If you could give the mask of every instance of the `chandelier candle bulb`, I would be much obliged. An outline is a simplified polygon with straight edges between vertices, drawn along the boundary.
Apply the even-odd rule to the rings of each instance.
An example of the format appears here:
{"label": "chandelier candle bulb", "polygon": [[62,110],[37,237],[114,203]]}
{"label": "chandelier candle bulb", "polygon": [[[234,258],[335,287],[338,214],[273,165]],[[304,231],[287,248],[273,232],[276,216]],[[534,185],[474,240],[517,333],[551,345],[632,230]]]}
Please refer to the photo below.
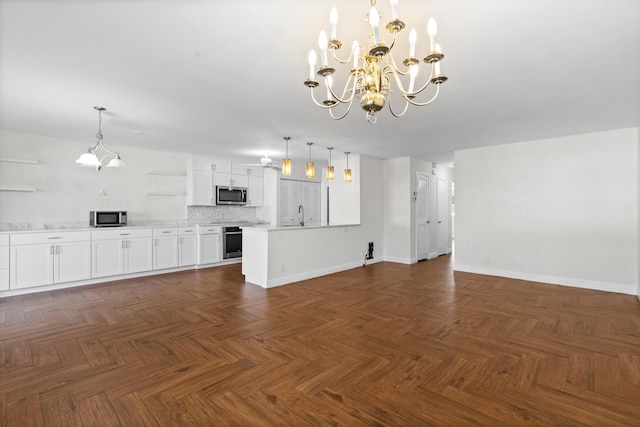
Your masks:
{"label": "chandelier candle bulb", "polygon": [[415,79],[416,79],[419,69],[417,65],[414,65],[410,67],[410,82],[408,92],[413,92],[414,90]]}
{"label": "chandelier candle bulb", "polygon": [[430,48],[431,52],[432,52],[436,51],[436,42],[437,26],[436,22],[433,17],[430,17],[428,21],[427,27],[427,31],[429,36],[430,44]]}
{"label": "chandelier candle bulb", "polygon": [[415,57],[415,50],[417,38],[417,34],[414,28],[410,32],[409,38],[410,46],[410,50],[409,57]]}
{"label": "chandelier candle bulb", "polygon": [[308,57],[309,67],[310,65],[309,79],[313,81],[314,75],[314,71],[317,59],[316,55],[315,50],[311,50]]}
{"label": "chandelier candle bulb", "polygon": [[323,31],[321,31],[318,40],[319,45],[320,49],[321,60],[322,66],[327,66],[328,62],[327,55],[327,46],[328,42],[326,33]]}
{"label": "chandelier candle bulb", "polygon": [[335,7],[334,6],[331,10],[330,14],[331,32],[331,37],[332,39],[336,39],[337,29],[338,15],[337,11]]}
{"label": "chandelier candle bulb", "polygon": [[390,0],[392,20],[394,20],[398,19],[398,12],[397,10],[398,0]]}
{"label": "chandelier candle bulb", "polygon": [[369,13],[369,22],[371,26],[373,31],[374,41],[374,45],[378,45],[380,43],[379,30],[379,16],[378,12],[375,7],[372,7]]}
{"label": "chandelier candle bulb", "polygon": [[352,48],[353,54],[353,67],[354,69],[358,67],[359,57],[359,45],[357,41],[354,41]]}

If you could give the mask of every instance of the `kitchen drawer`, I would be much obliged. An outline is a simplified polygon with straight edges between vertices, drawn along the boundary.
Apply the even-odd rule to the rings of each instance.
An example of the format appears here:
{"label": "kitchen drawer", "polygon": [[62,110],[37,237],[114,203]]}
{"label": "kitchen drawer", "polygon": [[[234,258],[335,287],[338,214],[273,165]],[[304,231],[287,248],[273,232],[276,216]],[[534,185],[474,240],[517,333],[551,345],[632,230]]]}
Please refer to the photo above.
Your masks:
{"label": "kitchen drawer", "polygon": [[89,241],[91,238],[91,232],[87,231],[65,231],[61,232],[34,233],[16,234],[10,234],[10,241],[11,245],[43,244],[44,243],[70,242],[81,241]]}
{"label": "kitchen drawer", "polygon": [[137,238],[152,237],[153,233],[152,228],[116,228],[118,229],[98,230],[91,232],[92,240],[124,239]]}
{"label": "kitchen drawer", "polygon": [[196,226],[191,226],[187,227],[179,227],[178,230],[178,234],[182,236],[185,235],[195,235],[199,232],[198,231]]}
{"label": "kitchen drawer", "polygon": [[178,235],[178,231],[177,227],[165,227],[161,228],[153,228],[153,237],[170,236],[176,236]]}
{"label": "kitchen drawer", "polygon": [[220,226],[198,226],[199,233],[202,234],[207,234],[222,233],[222,227]]}

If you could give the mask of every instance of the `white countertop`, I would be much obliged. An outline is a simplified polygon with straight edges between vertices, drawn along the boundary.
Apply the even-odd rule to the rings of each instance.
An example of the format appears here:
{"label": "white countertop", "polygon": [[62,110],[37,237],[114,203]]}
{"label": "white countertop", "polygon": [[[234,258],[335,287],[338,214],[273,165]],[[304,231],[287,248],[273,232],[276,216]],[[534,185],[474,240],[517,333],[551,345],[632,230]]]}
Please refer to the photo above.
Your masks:
{"label": "white countertop", "polygon": [[[283,226],[275,226],[268,224],[255,224],[245,227],[248,229],[260,231],[286,231],[301,230],[310,229],[329,228],[350,227],[354,226],[358,226],[361,224],[355,224],[351,223],[351,224],[310,225],[300,226],[301,225]],[[241,226],[241,228],[245,228]]]}

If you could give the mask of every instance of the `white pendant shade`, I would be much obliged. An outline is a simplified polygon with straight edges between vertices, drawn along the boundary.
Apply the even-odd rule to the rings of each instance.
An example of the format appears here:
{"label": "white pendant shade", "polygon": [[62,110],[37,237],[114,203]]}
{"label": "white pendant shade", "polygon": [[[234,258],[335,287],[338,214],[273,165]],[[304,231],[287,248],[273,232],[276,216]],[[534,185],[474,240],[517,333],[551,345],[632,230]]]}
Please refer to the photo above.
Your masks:
{"label": "white pendant shade", "polygon": [[126,166],[125,162],[121,160],[119,154],[117,156],[110,161],[107,165],[107,167],[121,168]]}
{"label": "white pendant shade", "polygon": [[83,166],[89,166],[96,167],[100,165],[100,162],[96,155],[90,150],[82,154],[75,162]]}

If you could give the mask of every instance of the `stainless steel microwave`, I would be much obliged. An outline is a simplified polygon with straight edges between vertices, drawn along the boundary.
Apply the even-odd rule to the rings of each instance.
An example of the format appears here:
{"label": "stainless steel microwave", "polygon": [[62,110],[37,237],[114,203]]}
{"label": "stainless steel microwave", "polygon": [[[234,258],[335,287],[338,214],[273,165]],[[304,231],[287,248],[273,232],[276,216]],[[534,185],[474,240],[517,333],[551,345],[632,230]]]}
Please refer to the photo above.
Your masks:
{"label": "stainless steel microwave", "polygon": [[125,226],[127,223],[127,211],[90,211],[90,226],[95,227],[112,227]]}
{"label": "stainless steel microwave", "polygon": [[247,188],[241,187],[216,186],[216,205],[246,205],[247,201]]}

